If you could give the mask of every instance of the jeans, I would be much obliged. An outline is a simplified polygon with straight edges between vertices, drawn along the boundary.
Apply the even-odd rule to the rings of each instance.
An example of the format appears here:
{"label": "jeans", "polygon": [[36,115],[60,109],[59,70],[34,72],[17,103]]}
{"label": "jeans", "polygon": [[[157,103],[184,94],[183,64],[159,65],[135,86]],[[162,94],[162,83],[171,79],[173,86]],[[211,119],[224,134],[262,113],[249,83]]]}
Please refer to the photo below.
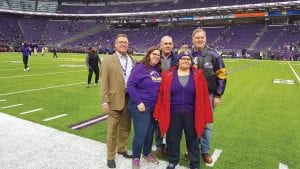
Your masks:
{"label": "jeans", "polygon": [[[210,147],[210,141],[212,133],[212,123],[207,123],[205,126],[205,128],[199,141],[201,145],[201,151],[202,155],[204,153],[209,153]],[[213,95],[209,95],[210,99],[211,107],[212,105],[212,109],[214,112],[214,97]]]}
{"label": "jeans", "polygon": [[134,134],[132,146],[133,152],[133,158],[140,158],[142,150],[143,150],[143,156],[147,156],[151,153],[152,149],[153,137],[155,126],[155,122],[153,118],[153,114],[154,108],[153,106],[150,106],[144,103],[146,108],[146,112],[141,112],[137,109],[137,105],[133,102],[130,99],[128,103],[128,108],[131,114],[133,122],[134,128]]}
{"label": "jeans", "polygon": [[171,114],[170,126],[167,134],[168,156],[169,163],[175,164],[176,166],[179,162],[180,150],[180,144],[182,136],[182,131],[184,131],[188,153],[188,158],[190,162],[190,168],[199,168],[200,162],[200,158],[199,160],[200,154],[199,143],[197,137],[195,129],[195,120],[194,116],[185,114]]}

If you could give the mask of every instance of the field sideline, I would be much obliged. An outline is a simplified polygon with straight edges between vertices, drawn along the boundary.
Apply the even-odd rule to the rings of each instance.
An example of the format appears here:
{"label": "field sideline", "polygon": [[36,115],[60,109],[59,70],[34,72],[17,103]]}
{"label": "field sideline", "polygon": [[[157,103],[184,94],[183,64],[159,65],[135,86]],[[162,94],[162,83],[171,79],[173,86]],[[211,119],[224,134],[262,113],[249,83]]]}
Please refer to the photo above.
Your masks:
{"label": "field sideline", "polygon": [[[278,169],[280,163],[287,165],[289,169],[300,169],[300,84],[300,62],[273,61],[261,60],[239,60],[225,59],[225,63],[229,73],[227,87],[220,106],[216,108],[214,116],[214,130],[212,138],[212,153],[215,149],[223,150],[213,168],[220,169]],[[104,114],[101,109],[99,97],[101,86],[94,86],[86,89],[87,73],[84,54],[58,54],[58,58],[53,59],[51,53],[45,56],[29,57],[30,72],[23,72],[21,53],[0,53],[0,112],[4,113],[70,133],[105,143],[106,131],[106,121],[101,122],[79,130],[72,130],[70,126]],[[275,79],[293,80],[295,84],[275,84],[271,82]],[[182,141],[181,158],[181,165],[188,166],[188,162],[184,157],[185,145]],[[201,162],[201,168],[211,168]],[[131,137],[127,147],[131,148]],[[0,140],[5,139],[0,136]]]}

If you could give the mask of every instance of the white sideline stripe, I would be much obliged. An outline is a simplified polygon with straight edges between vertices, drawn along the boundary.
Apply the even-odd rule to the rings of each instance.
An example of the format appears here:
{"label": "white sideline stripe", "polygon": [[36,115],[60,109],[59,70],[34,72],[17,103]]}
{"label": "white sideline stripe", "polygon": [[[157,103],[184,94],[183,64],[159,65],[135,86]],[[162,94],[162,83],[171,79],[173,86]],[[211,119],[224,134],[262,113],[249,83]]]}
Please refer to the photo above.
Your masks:
{"label": "white sideline stripe", "polygon": [[62,114],[57,116],[56,116],[44,119],[43,121],[48,121],[59,118],[69,115],[67,114]]}
{"label": "white sideline stripe", "polygon": [[3,109],[15,107],[22,106],[24,104],[14,104],[16,105],[12,105],[3,107],[0,108]]}
{"label": "white sideline stripe", "polygon": [[288,165],[281,163],[279,163],[279,169],[288,169]]}
{"label": "white sideline stripe", "polygon": [[1,100],[0,101],[1,102],[8,101],[5,99]]}
{"label": "white sideline stripe", "polygon": [[299,77],[293,68],[290,64],[289,62],[288,64],[289,66],[292,71],[296,77],[299,83],[300,83],[300,78]]}
{"label": "white sideline stripe", "polygon": [[0,77],[2,79],[14,78],[21,77],[37,76],[47,75],[60,74],[67,73],[78,72],[87,71],[85,70],[76,70],[78,71],[73,71],[59,72],[50,73],[36,74],[28,75],[16,76],[12,76]]}
{"label": "white sideline stripe", "polygon": [[215,148],[213,155],[212,153],[213,162],[210,164],[205,163],[206,166],[213,167],[214,165],[217,161],[222,152],[222,150],[216,149]]}
{"label": "white sideline stripe", "polygon": [[0,94],[0,96],[9,95],[23,93],[29,92],[42,90],[56,88],[69,86],[81,84],[85,83],[87,82],[78,82],[80,83],[75,83],[67,84],[63,85],[53,86],[42,88],[32,89],[28,90],[20,91],[15,92],[7,93]]}
{"label": "white sideline stripe", "polygon": [[76,126],[71,127],[71,129],[75,129],[80,128],[80,127],[85,126],[92,123],[105,119],[109,116],[108,115],[104,115],[106,116],[103,116],[99,118],[86,122]]}
{"label": "white sideline stripe", "polygon": [[41,108],[37,108],[39,109],[35,109],[28,111],[20,113],[21,114],[28,114],[29,113],[39,111],[44,109]]}

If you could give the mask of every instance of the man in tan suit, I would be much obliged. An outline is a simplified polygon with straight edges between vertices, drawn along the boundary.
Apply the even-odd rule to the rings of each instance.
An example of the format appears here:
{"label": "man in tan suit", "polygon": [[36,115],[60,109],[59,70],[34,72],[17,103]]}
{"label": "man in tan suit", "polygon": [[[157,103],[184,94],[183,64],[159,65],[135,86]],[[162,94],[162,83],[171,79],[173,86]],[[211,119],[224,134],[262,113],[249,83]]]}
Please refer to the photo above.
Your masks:
{"label": "man in tan suit", "polygon": [[132,158],[132,155],[129,155],[126,150],[127,143],[131,128],[131,118],[127,107],[128,95],[126,91],[126,86],[127,80],[129,76],[134,65],[134,61],[131,56],[127,55],[128,43],[128,39],[126,34],[119,34],[116,39],[115,44],[116,52],[110,57],[105,58],[103,61],[101,71],[101,96],[103,111],[108,112],[107,140],[107,166],[110,168],[116,168],[115,160],[116,152],[122,155],[126,158]]}

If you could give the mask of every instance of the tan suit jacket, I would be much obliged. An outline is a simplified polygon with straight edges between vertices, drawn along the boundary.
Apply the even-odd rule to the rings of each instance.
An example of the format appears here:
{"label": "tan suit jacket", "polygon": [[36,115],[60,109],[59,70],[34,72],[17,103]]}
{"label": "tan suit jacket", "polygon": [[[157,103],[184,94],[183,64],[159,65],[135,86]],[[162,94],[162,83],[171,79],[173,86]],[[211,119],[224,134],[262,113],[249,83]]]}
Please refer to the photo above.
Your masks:
{"label": "tan suit jacket", "polygon": [[[105,58],[102,63],[101,72],[101,97],[102,103],[109,103],[110,109],[113,110],[121,110],[124,108],[125,100],[125,82],[122,71],[120,62],[118,57],[117,54],[113,54],[112,56],[108,57]],[[131,56],[130,58],[132,59],[133,64],[134,66],[134,61]]]}

